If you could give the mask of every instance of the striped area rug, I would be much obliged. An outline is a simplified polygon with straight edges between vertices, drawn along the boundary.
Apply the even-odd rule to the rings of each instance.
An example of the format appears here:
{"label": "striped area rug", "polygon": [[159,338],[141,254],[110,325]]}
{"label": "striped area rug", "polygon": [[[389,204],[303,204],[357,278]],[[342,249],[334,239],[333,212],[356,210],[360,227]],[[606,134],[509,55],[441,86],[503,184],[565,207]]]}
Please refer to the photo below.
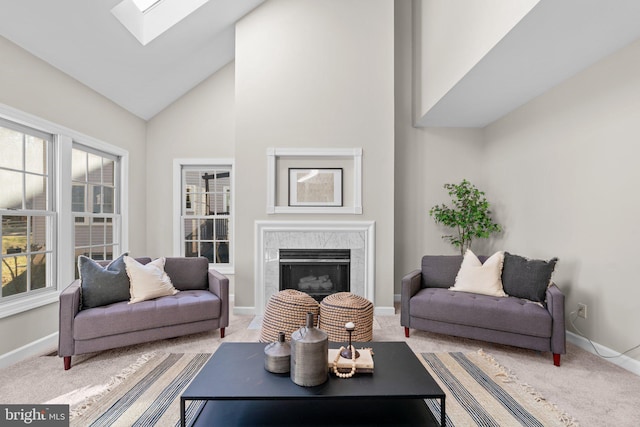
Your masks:
{"label": "striped area rug", "polygon": [[[185,354],[165,353],[152,355],[143,363],[126,373],[126,378],[116,379],[102,395],[71,411],[70,425],[79,427],[140,426],[180,426],[180,395],[200,369],[208,360],[212,354]],[[201,402],[191,402],[187,407],[187,421],[193,418],[194,413],[198,413]]]}
{"label": "striped area rug", "polygon": [[[578,426],[577,422],[547,401],[538,393],[530,387],[519,383],[513,375],[480,349],[477,353],[466,354],[460,353],[423,353],[424,364],[432,376],[446,393],[447,426],[481,426],[485,427],[502,426],[529,426],[533,427]],[[439,417],[441,404],[435,400],[426,400],[430,410]]]}

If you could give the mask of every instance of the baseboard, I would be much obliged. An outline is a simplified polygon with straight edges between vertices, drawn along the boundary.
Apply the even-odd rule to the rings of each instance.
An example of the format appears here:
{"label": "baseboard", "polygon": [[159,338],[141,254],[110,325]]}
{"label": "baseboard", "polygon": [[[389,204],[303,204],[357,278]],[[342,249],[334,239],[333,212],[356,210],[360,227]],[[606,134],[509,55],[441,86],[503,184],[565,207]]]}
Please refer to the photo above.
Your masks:
{"label": "baseboard", "polygon": [[43,355],[51,351],[57,347],[58,341],[58,332],[54,333],[19,348],[4,354],[0,356],[0,369],[10,366],[23,360],[30,357]]}
{"label": "baseboard", "polygon": [[374,315],[377,316],[391,316],[395,315],[395,309],[392,305],[392,307],[376,306],[374,309]]}
{"label": "baseboard", "polygon": [[233,309],[234,314],[239,315],[256,315],[256,311],[255,307],[251,306],[244,307],[240,306],[234,306]]}
{"label": "baseboard", "polygon": [[[590,342],[585,338],[569,331],[567,331],[567,341],[597,356],[599,356],[594,349],[594,345],[598,352],[607,356],[611,355],[612,357],[620,353],[609,348],[594,342],[592,347]],[[607,361],[633,373],[640,376],[640,361],[629,357],[625,355],[613,358],[605,358]]]}

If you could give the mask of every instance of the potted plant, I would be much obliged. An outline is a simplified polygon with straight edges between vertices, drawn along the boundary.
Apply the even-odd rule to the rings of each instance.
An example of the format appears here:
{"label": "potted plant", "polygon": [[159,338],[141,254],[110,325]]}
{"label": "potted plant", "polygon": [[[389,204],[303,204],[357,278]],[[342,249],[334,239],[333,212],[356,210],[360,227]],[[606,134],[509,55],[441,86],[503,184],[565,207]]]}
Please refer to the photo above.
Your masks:
{"label": "potted plant", "polygon": [[449,235],[443,235],[442,238],[448,240],[454,247],[459,248],[463,256],[472,243],[473,239],[480,238],[488,238],[491,234],[502,231],[501,226],[493,222],[489,204],[485,197],[485,193],[479,190],[464,178],[460,184],[445,184],[444,186],[451,198],[454,206],[450,207],[444,204],[433,206],[428,213],[433,217],[435,222],[454,229],[457,234]]}

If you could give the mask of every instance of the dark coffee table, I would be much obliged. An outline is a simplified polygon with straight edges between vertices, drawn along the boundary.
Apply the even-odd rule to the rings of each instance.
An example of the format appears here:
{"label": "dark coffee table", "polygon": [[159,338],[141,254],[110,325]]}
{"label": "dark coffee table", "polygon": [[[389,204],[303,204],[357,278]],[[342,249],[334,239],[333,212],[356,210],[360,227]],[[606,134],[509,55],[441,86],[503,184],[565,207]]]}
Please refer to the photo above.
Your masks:
{"label": "dark coffee table", "polygon": [[[207,401],[192,425],[211,426],[313,426],[326,425],[351,427],[361,425],[430,426],[445,425],[445,394],[405,342],[379,342],[353,343],[357,348],[368,347],[374,350],[374,374],[359,374],[349,379],[338,379],[332,373],[324,384],[313,387],[301,387],[292,382],[288,374],[272,374],[264,369],[264,343],[231,343],[227,342],[222,344],[180,396],[181,425],[185,427],[185,412],[186,402],[196,400]],[[423,399],[439,399],[441,404],[440,424],[432,415]],[[340,347],[332,343],[331,347]]]}

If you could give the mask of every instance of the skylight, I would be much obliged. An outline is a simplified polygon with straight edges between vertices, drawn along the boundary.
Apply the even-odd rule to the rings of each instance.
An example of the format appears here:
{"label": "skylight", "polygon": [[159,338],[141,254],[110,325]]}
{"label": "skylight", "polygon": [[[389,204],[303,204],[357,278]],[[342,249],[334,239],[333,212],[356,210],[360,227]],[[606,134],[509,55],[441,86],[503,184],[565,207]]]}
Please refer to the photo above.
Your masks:
{"label": "skylight", "polygon": [[209,0],[124,0],[111,10],[111,13],[129,30],[143,46],[147,44],[166,31],[207,2]]}

